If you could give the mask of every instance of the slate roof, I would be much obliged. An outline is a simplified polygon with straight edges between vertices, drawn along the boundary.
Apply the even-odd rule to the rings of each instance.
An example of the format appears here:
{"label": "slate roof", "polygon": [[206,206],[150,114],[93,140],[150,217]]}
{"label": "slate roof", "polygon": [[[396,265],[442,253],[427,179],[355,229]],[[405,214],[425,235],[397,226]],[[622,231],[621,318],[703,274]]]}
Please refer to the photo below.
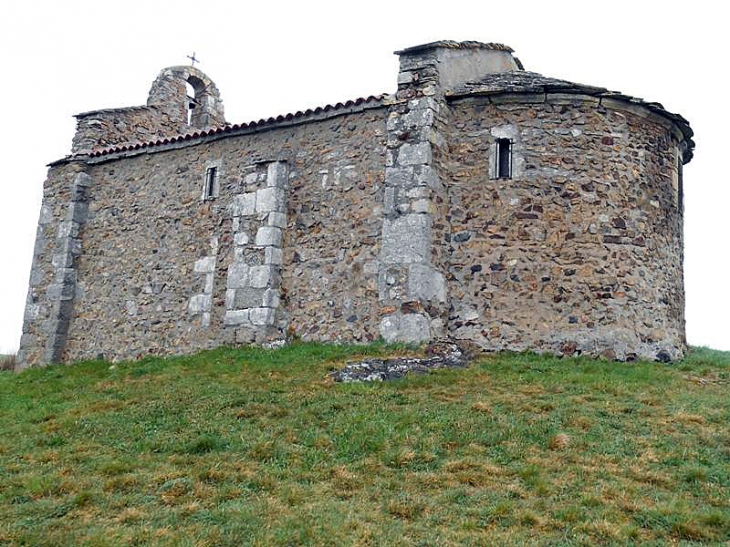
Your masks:
{"label": "slate roof", "polygon": [[499,43],[486,43],[475,41],[463,41],[459,42],[450,40],[443,40],[410,47],[394,52],[397,56],[408,53],[413,53],[437,48],[458,49],[480,49],[500,51],[505,51],[511,53],[515,51],[509,46]]}
{"label": "slate roof", "polygon": [[565,94],[586,95],[602,99],[607,98],[643,107],[675,123],[683,135],[688,145],[684,158],[686,164],[692,157],[695,143],[692,139],[694,133],[686,119],[680,115],[667,111],[661,103],[647,101],[605,88],[576,83],[545,76],[538,73],[526,71],[513,71],[488,75],[477,81],[465,83],[447,94],[448,98],[455,99],[470,96],[495,96],[507,94]]}

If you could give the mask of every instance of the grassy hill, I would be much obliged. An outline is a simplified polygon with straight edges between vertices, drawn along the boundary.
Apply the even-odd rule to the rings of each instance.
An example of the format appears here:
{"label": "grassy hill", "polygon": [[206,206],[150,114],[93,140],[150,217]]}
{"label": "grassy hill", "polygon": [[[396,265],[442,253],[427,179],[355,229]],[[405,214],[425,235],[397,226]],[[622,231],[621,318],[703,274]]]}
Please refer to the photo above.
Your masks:
{"label": "grassy hill", "polygon": [[466,370],[451,370],[384,384],[343,386],[327,380],[327,372],[352,357],[406,351],[381,346],[345,347],[299,344],[276,351],[220,349],[189,357],[148,359],[111,366],[101,361],[0,375],[0,544],[55,545],[402,545],[527,544],[720,543],[730,541],[730,354],[696,348],[682,364],[649,363],[620,364],[586,359],[558,359],[527,354],[486,356]]}

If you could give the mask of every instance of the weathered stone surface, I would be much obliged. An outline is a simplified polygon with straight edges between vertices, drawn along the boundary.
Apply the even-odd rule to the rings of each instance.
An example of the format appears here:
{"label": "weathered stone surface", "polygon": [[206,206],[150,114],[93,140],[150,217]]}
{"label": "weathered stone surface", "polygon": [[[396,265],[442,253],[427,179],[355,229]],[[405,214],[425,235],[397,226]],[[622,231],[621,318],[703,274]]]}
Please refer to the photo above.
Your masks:
{"label": "weathered stone surface", "polygon": [[424,315],[417,313],[410,313],[402,314],[401,313],[385,316],[381,321],[380,328],[380,332],[384,340],[389,343],[397,342],[412,343],[422,343],[431,339],[431,334],[428,320]]}
{"label": "weathered stone surface", "polygon": [[443,275],[430,266],[422,264],[411,264],[408,269],[408,296],[423,302],[446,302],[446,283]]}
{"label": "weathered stone surface", "polygon": [[268,216],[268,226],[280,228],[286,228],[287,219],[285,214],[280,212],[271,212]]}
{"label": "weathered stone surface", "polygon": [[264,302],[265,289],[259,288],[248,288],[246,289],[238,289],[233,291],[232,299],[228,308],[233,310],[240,309],[247,309],[266,305],[265,300]]}
{"label": "weathered stone surface", "polygon": [[243,310],[232,310],[226,311],[224,318],[225,324],[227,326],[233,326],[246,325],[251,323],[249,316],[249,309]]}
{"label": "weathered stone surface", "polygon": [[216,261],[216,257],[203,257],[195,262],[194,271],[198,273],[209,273],[215,270]]}
{"label": "weathered stone surface", "polygon": [[230,289],[244,288],[249,286],[250,276],[250,267],[244,263],[236,263],[230,265],[228,269],[227,286]]}
{"label": "weathered stone surface", "polygon": [[268,288],[273,280],[274,272],[272,267],[268,265],[262,266],[255,266],[250,269],[250,286],[256,288]]}
{"label": "weathered stone surface", "polygon": [[211,296],[206,294],[199,294],[191,297],[189,304],[189,311],[192,313],[200,313],[209,309],[211,304]]}
{"label": "weathered stone surface", "polygon": [[280,228],[269,226],[263,226],[258,229],[256,236],[255,244],[259,246],[271,246],[280,247],[282,240],[282,231]]}
{"label": "weathered stone surface", "polygon": [[432,156],[430,143],[426,142],[419,142],[421,143],[411,144],[405,143],[400,147],[398,155],[398,164],[405,166],[428,164],[431,162]]}
{"label": "weathered stone surface", "polygon": [[283,253],[282,249],[275,247],[267,247],[265,250],[265,263],[273,265],[281,265],[283,258]]}
{"label": "weathered stone surface", "polygon": [[277,290],[271,289],[269,288],[264,291],[261,300],[261,306],[268,308],[277,308],[280,302],[279,293]]}
{"label": "weathered stone surface", "polygon": [[[657,105],[506,68],[498,60],[511,58],[508,49],[465,66],[473,45],[446,43],[403,53],[397,95],[367,106],[347,105],[182,139],[175,134],[224,124],[222,105],[216,87],[200,88],[197,73],[182,66],[164,70],[153,86],[147,106],[81,114],[72,157],[54,164],[48,174],[37,232],[19,360],[23,365],[105,356],[111,360],[148,353],[178,353],[232,343],[266,343],[297,335],[305,340],[422,342],[443,333],[490,350],[536,350],[564,354],[590,354],[615,359],[678,359],[685,351],[682,264],[682,182],[678,166],[691,158],[693,144],[687,122]],[[496,178],[496,139],[510,139],[511,178]],[[201,102],[188,126],[185,84],[192,81]],[[216,166],[216,194],[203,200],[206,169]],[[491,67],[471,85],[458,79]],[[125,146],[102,156],[92,150],[117,145]],[[165,138],[165,144],[138,144]]]}
{"label": "weathered stone surface", "polygon": [[249,311],[250,320],[253,325],[261,326],[273,324],[274,320],[274,310],[270,308],[259,307],[257,308],[251,308]]}
{"label": "weathered stone surface", "polygon": [[[219,93],[215,85],[206,75],[196,68],[187,66],[168,67],[161,71],[151,88],[146,106],[106,109],[77,114],[77,127],[72,146],[72,154],[82,154],[104,145],[137,143],[187,132],[197,128],[205,128],[226,125]],[[190,121],[188,117],[190,100],[186,84],[193,86],[196,107],[190,113]]]}
{"label": "weathered stone surface", "polygon": [[[447,279],[448,292],[453,308],[448,321],[451,337],[472,339],[485,348],[519,350],[541,348],[559,354],[609,355],[621,361],[635,355],[647,359],[663,358],[666,351],[676,360],[684,349],[684,332],[681,237],[682,213],[668,183],[677,167],[677,145],[667,128],[631,114],[599,110],[590,103],[578,102],[558,110],[533,104],[497,105],[473,102],[452,104],[451,152],[455,158],[468,154],[473,159],[467,169],[451,161],[449,193],[452,256]],[[510,135],[521,144],[513,153],[521,156],[526,169],[511,180],[493,179],[492,141],[483,136],[495,127],[511,127],[519,131]],[[656,207],[645,196],[657,196]],[[615,135],[622,135],[621,145],[616,145]]]}
{"label": "weathered stone surface", "polygon": [[246,192],[235,196],[231,208],[232,214],[233,216],[248,215],[253,215],[256,211],[256,192]]}
{"label": "weathered stone surface", "polygon": [[271,212],[284,211],[285,194],[283,189],[276,187],[268,187],[257,191],[256,194],[256,212]]}
{"label": "weathered stone surface", "polygon": [[[199,274],[203,281],[202,292],[191,296],[188,305],[188,311],[191,316],[200,316],[200,326],[207,327],[210,325],[212,302],[215,283],[215,277],[217,261],[217,255],[219,247],[219,240],[218,236],[212,236],[209,242],[209,255],[195,261],[193,268],[194,274]],[[154,293],[161,293],[163,286],[156,283],[152,291]]]}
{"label": "weathered stone surface", "polygon": [[[435,81],[431,57],[423,59],[425,70],[420,70],[417,76],[402,79],[413,82],[415,97],[420,93],[424,95],[404,102],[396,102],[390,107],[387,126],[389,155],[386,159],[385,197],[380,268],[378,283],[380,305],[397,308],[403,313],[383,318],[380,327],[381,336],[386,340],[410,342],[443,333],[447,309],[446,285],[443,276],[445,257],[436,241],[447,238],[448,222],[444,205],[447,199],[439,174],[439,153],[445,142],[442,132],[447,116],[439,118],[436,113],[448,111],[442,95],[437,99],[425,88]],[[424,313],[428,309],[428,318]]]}
{"label": "weathered stone surface", "polygon": [[409,214],[391,220],[386,218],[383,222],[382,244],[381,261],[385,264],[418,263],[427,261],[429,257],[431,240],[430,233],[430,217],[422,214]]}
{"label": "weathered stone surface", "polygon": [[243,232],[239,232],[234,235],[234,244],[237,246],[243,246],[248,244],[250,239],[248,234]]}

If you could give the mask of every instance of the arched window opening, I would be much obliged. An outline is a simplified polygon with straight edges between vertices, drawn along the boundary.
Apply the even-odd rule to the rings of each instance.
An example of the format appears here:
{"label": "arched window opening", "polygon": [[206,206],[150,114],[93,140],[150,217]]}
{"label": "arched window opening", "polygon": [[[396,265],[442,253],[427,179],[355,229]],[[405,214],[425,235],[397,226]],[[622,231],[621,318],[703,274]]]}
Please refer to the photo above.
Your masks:
{"label": "arched window opening", "polygon": [[186,82],[187,98],[186,96],[187,114],[187,125],[192,125],[193,119],[193,112],[197,105],[195,88],[193,86],[190,82]]}

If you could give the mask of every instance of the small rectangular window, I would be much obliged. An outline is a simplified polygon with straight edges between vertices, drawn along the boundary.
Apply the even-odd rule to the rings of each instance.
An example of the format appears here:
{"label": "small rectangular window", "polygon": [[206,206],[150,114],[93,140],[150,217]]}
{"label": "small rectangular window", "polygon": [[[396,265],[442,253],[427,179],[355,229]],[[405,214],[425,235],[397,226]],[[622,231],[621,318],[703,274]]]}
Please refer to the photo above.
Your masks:
{"label": "small rectangular window", "polygon": [[206,171],[204,193],[204,199],[213,199],[216,195],[216,186],[218,173],[217,167],[208,167]]}
{"label": "small rectangular window", "polygon": [[496,178],[511,178],[512,174],[512,140],[504,138],[500,138],[496,140],[496,152],[495,157],[496,161],[495,170]]}

